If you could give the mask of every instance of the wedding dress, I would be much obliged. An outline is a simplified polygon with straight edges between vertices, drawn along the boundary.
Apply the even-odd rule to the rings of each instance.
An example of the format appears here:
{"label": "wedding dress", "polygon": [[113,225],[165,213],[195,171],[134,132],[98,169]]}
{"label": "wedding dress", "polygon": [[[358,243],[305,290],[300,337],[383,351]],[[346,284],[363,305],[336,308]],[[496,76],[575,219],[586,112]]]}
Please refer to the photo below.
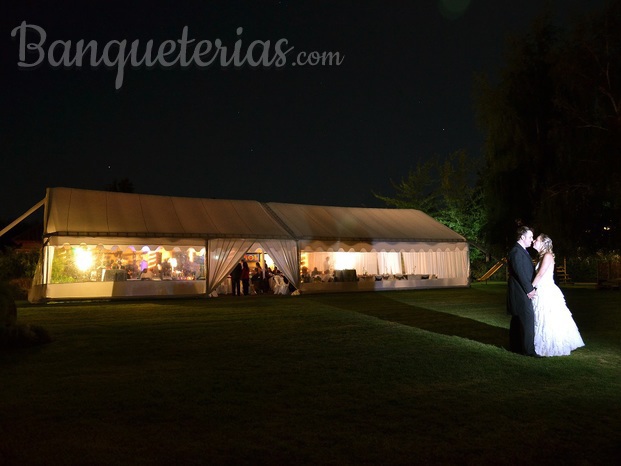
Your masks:
{"label": "wedding dress", "polygon": [[541,356],[559,356],[568,355],[574,350],[585,345],[570,311],[567,307],[563,293],[553,280],[554,267],[550,266],[538,283],[536,296],[532,299],[535,318],[535,352]]}

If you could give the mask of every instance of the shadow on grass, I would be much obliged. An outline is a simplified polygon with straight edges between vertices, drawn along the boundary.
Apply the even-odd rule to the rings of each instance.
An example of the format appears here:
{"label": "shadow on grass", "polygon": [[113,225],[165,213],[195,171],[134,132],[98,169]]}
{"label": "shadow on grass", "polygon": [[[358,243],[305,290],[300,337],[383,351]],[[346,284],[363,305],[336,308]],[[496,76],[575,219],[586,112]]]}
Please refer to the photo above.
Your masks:
{"label": "shadow on grass", "polygon": [[373,293],[365,298],[363,309],[358,302],[352,302],[337,296],[332,295],[329,304],[342,309],[347,310],[431,332],[444,335],[460,337],[503,348],[509,350],[509,330],[455,315],[397,301],[378,293]]}

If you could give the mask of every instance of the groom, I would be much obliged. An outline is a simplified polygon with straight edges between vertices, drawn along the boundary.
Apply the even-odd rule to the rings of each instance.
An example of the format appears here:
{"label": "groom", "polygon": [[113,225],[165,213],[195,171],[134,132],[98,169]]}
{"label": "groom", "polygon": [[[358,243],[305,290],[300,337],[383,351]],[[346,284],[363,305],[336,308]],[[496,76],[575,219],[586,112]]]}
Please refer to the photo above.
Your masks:
{"label": "groom", "polygon": [[532,286],[535,270],[531,257],[526,249],[533,244],[533,232],[528,226],[521,226],[517,231],[517,242],[508,254],[508,269],[509,275],[507,301],[507,311],[512,317],[510,324],[510,351],[531,356],[536,356],[534,345],[534,312],[531,299],[536,295],[536,289]]}

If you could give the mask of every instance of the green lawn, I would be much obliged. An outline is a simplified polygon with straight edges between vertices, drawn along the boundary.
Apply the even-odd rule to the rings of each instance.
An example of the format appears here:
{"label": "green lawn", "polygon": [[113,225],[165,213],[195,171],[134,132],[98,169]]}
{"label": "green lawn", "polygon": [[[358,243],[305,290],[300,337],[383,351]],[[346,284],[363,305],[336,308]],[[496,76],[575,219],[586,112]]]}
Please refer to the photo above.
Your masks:
{"label": "green lawn", "polygon": [[514,355],[507,350],[509,317],[504,312],[505,284],[478,284],[469,289],[428,290],[329,295],[224,297],[209,299],[18,305],[18,322],[43,326],[53,337],[53,343],[41,347],[0,352],[0,465],[275,464],[538,464],[621,465],[621,292],[575,287],[564,287],[565,296],[587,346],[567,357],[538,359]]}

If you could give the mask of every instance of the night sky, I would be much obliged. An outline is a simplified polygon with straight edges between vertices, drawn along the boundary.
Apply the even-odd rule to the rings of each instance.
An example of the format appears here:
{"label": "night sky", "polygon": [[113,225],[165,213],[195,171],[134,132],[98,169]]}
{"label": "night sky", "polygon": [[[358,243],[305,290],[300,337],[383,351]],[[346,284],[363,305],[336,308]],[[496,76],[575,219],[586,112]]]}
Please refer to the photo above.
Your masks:
{"label": "night sky", "polygon": [[[540,0],[503,1],[499,0],[342,1],[62,2],[27,2],[11,0],[0,6],[1,103],[0,150],[2,154],[0,220],[11,221],[44,197],[46,186],[103,189],[115,180],[130,179],[137,193],[333,205],[383,207],[372,192],[392,195],[391,180],[398,181],[419,161],[436,154],[443,156],[460,149],[480,157],[483,138],[475,123],[472,99],[473,74],[477,72],[494,73],[502,63],[506,34],[526,31],[545,3]],[[72,41],[67,58],[75,58],[78,40],[95,41],[99,58],[107,44],[111,61],[119,57],[111,42],[126,40],[128,53],[132,42],[138,40],[137,57],[144,57],[147,41],[153,40],[154,67],[125,65],[121,88],[115,89],[118,65],[91,67],[88,53],[81,67],[52,67],[47,52],[54,41]],[[168,66],[157,59],[157,51],[164,41],[175,41],[177,59],[184,26],[187,30],[187,55],[192,58],[198,42],[210,41],[213,50],[201,56],[212,65]],[[10,33],[24,22],[40,27],[47,34],[40,66],[20,70],[20,32]],[[591,0],[560,0],[548,2],[563,19],[605,3]],[[300,52],[333,52],[341,64],[310,66],[293,65]],[[227,50],[226,57],[238,56],[244,66],[221,65],[214,49],[217,38]],[[39,53],[27,51],[24,63],[35,64]],[[32,26],[26,40],[34,43],[42,39]],[[61,61],[62,43],[52,58]],[[289,53],[277,55],[276,43]],[[251,43],[254,47],[250,64],[247,53]],[[284,66],[273,60],[284,57]]]}

